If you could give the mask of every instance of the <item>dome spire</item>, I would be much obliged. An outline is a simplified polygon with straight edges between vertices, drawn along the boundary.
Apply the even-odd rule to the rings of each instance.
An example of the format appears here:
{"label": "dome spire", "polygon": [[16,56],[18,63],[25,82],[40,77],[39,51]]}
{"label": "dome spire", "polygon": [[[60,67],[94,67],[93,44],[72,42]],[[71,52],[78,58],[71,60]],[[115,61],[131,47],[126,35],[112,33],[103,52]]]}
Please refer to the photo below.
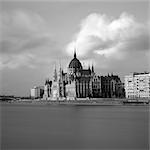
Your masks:
{"label": "dome spire", "polygon": [[82,65],[80,61],[77,59],[76,52],[76,48],[74,48],[74,57],[69,64],[69,67],[67,68],[71,68],[76,69],[74,68],[78,69],[82,69]]}
{"label": "dome spire", "polygon": [[76,58],[76,47],[74,50],[74,58]]}

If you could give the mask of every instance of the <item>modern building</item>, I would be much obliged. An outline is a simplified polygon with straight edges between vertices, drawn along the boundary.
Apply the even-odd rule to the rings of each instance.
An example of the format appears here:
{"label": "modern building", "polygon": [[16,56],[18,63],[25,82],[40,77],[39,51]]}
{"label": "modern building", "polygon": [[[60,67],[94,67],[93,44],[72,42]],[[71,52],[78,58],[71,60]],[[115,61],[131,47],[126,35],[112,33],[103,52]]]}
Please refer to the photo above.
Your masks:
{"label": "modern building", "polygon": [[125,76],[125,92],[126,98],[149,98],[150,96],[150,73],[146,72],[142,73],[133,73],[129,75]]}
{"label": "modern building", "polygon": [[32,88],[30,92],[32,92],[30,94],[31,98],[41,98],[43,96],[44,92],[44,87],[42,86],[34,86],[34,88]]}

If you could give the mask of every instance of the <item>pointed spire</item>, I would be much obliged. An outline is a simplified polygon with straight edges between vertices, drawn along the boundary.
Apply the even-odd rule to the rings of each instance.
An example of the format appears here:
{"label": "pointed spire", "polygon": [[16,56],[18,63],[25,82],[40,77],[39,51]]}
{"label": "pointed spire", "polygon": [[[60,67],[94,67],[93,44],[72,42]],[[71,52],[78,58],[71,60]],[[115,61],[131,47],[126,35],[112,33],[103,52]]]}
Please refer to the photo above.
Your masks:
{"label": "pointed spire", "polygon": [[76,58],[76,47],[74,50],[74,58]]}
{"label": "pointed spire", "polygon": [[59,59],[59,64],[61,70],[61,59]]}
{"label": "pointed spire", "polygon": [[45,81],[45,85],[47,85],[47,78]]}
{"label": "pointed spire", "polygon": [[88,65],[88,69],[91,75],[91,70],[90,65]]}
{"label": "pointed spire", "polygon": [[113,72],[112,71],[111,76],[113,76]]}
{"label": "pointed spire", "polygon": [[54,72],[53,81],[56,82],[57,80],[57,72],[56,68],[56,64],[55,62],[55,67]]}
{"label": "pointed spire", "polygon": [[60,61],[59,73],[59,77],[60,77],[62,73],[61,63]]}
{"label": "pointed spire", "polygon": [[45,85],[49,84],[49,79],[47,77],[45,80]]}
{"label": "pointed spire", "polygon": [[92,63],[92,71],[94,74],[94,67]]}
{"label": "pointed spire", "polygon": [[90,65],[88,65],[88,69],[90,70]]}

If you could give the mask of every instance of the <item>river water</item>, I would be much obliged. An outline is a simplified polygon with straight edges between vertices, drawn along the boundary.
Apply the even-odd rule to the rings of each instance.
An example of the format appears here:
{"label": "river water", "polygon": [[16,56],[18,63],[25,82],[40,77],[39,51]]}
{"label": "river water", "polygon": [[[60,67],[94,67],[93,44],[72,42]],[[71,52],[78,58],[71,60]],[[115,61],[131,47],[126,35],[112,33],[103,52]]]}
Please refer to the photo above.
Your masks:
{"label": "river water", "polygon": [[54,149],[78,149],[84,149],[115,150],[149,150],[149,106],[81,106],[59,105],[55,105],[13,104],[1,104],[1,149],[22,150],[28,150],[33,149],[37,150]]}

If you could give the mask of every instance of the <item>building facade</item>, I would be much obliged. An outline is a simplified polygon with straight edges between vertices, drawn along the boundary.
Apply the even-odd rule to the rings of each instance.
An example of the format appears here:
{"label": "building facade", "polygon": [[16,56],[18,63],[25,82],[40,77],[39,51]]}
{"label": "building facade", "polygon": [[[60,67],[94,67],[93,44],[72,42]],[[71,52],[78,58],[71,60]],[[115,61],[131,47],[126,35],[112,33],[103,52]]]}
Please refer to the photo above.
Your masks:
{"label": "building facade", "polygon": [[43,98],[46,99],[51,96],[51,91],[52,81],[51,81],[48,79],[46,79],[44,87],[44,91]]}
{"label": "building facade", "polygon": [[69,97],[69,98],[74,96],[76,98],[82,98],[91,97],[92,95],[92,79],[94,75],[94,68],[93,70],[89,68],[87,69],[83,69],[81,62],[77,59],[76,55],[76,51],[74,54],[74,58],[70,61],[68,68],[68,73],[67,73],[68,75],[66,87],[66,96]]}
{"label": "building facade", "polygon": [[49,84],[49,81],[46,82],[45,87],[45,91],[44,93],[45,97],[50,98],[55,100],[58,99],[64,98],[64,97],[70,100],[76,99],[79,98],[95,98],[106,97],[110,98],[115,97],[123,97],[123,85],[119,77],[114,75],[108,76],[99,76],[95,73],[94,68],[94,66],[86,68],[86,69],[82,66],[81,62],[77,59],[76,52],[74,52],[74,56],[72,60],[70,62],[68,66],[67,71],[65,74],[60,66],[58,73],[55,66],[54,73],[52,83],[52,85]]}
{"label": "building facade", "polygon": [[30,94],[31,98],[42,98],[42,97],[44,93],[44,87],[42,86],[35,86],[35,87],[31,89]]}
{"label": "building facade", "polygon": [[150,73],[145,72],[143,73],[135,73],[125,76],[125,92],[126,98],[149,98],[150,96]]}
{"label": "building facade", "polygon": [[110,76],[108,73],[108,76],[101,76],[101,81],[102,89],[101,87],[102,91],[102,97],[105,98],[121,98],[125,97],[124,84],[122,83],[120,78],[119,77],[119,76],[111,74]]}

